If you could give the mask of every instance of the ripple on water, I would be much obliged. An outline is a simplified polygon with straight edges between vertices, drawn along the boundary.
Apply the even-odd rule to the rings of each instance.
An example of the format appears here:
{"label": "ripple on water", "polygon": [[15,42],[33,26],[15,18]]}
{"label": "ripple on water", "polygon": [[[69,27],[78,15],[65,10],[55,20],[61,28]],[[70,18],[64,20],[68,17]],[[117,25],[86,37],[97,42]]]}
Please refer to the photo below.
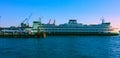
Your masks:
{"label": "ripple on water", "polygon": [[45,39],[33,39],[35,38],[27,39],[0,39],[0,58],[11,58],[9,57],[14,58],[119,58],[120,56],[120,36],[49,36]]}

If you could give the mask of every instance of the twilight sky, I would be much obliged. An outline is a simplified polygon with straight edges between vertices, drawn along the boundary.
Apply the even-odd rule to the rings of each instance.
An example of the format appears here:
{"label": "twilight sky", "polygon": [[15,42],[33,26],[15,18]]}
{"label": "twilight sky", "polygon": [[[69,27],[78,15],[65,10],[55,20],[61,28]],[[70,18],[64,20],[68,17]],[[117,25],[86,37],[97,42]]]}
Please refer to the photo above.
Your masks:
{"label": "twilight sky", "polygon": [[111,22],[112,24],[112,26],[120,28],[120,0],[0,0],[0,26],[12,26],[10,25],[16,26],[20,25],[21,22],[32,13],[32,16],[29,22],[31,26],[33,21],[38,20],[39,17],[43,17],[42,21],[45,23],[48,23],[49,19],[51,19],[51,23],[53,23],[53,20],[56,19],[56,24],[67,23],[69,19],[77,19],[79,23],[90,24],[94,24],[101,23],[100,17],[102,17],[103,16],[107,22]]}

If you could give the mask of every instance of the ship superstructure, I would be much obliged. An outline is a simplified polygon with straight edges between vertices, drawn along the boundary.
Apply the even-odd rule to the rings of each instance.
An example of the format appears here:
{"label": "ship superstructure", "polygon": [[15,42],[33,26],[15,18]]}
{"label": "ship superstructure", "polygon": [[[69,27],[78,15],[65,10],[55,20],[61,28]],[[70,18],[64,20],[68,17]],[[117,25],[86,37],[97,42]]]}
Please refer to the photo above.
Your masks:
{"label": "ship superstructure", "polygon": [[116,28],[112,28],[112,26],[110,26],[110,22],[104,22],[104,19],[102,19],[102,23],[100,24],[87,25],[79,23],[78,24],[76,19],[70,19],[68,23],[57,25],[55,25],[55,21],[54,20],[54,24],[44,24],[40,22],[42,21],[34,21],[33,24],[32,32],[35,33],[38,31],[38,26],[40,28],[40,32],[44,32],[48,35],[118,35],[119,33],[118,29]]}

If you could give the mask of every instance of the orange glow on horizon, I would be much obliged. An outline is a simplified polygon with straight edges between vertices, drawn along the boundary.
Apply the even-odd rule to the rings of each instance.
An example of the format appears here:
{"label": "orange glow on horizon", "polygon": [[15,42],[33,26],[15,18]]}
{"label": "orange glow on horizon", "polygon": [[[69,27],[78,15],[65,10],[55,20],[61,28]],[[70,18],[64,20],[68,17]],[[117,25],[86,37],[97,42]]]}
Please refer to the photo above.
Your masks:
{"label": "orange glow on horizon", "polygon": [[120,31],[120,22],[119,17],[112,17],[114,18],[111,17],[106,18],[110,20],[107,21],[111,22],[111,26],[114,28],[118,28]]}
{"label": "orange glow on horizon", "polygon": [[120,31],[120,24],[118,23],[111,23],[111,26],[114,28],[118,28]]}

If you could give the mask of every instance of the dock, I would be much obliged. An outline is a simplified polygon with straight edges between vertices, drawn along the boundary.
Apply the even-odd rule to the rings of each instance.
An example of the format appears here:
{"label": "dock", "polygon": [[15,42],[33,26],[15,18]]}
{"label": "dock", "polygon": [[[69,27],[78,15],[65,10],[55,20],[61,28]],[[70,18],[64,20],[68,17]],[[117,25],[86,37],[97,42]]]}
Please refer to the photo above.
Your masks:
{"label": "dock", "polygon": [[0,30],[0,38],[42,38],[40,37],[45,38],[46,38],[46,33],[44,32],[40,32],[40,28],[39,27],[36,33],[35,33],[25,30],[21,30],[8,28],[7,29],[3,28],[0,28],[3,30]]}

